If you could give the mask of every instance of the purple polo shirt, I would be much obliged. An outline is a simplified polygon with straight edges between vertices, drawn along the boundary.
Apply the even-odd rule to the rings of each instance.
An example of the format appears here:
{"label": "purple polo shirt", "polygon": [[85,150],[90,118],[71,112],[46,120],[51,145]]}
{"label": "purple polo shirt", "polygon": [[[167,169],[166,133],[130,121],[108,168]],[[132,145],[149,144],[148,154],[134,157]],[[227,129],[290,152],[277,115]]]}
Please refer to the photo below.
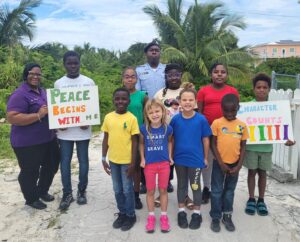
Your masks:
{"label": "purple polo shirt", "polygon": [[[49,142],[54,139],[55,135],[55,130],[49,130],[48,115],[47,115],[39,121],[33,123],[29,125],[23,126],[11,125],[11,131],[10,138],[12,147],[16,148],[19,147],[25,147]],[[9,98],[7,105],[7,112],[14,111],[28,114],[33,113],[37,113],[42,105],[47,105],[47,99],[45,90],[39,87],[39,93],[32,90],[28,84],[24,82],[15,90]]]}

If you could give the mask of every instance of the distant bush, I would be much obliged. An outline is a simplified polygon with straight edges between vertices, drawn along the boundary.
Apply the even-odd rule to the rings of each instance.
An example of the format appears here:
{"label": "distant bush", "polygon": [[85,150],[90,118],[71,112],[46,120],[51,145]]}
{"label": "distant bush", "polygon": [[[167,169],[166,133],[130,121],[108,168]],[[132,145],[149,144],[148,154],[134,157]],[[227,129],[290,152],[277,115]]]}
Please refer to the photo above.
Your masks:
{"label": "distant bush", "polygon": [[[291,57],[289,58],[267,59],[267,60],[256,67],[255,72],[264,72],[271,76],[272,72],[273,71],[274,71],[279,74],[294,75],[300,74],[300,58],[296,57]],[[276,76],[277,82],[277,88],[280,89],[290,89],[294,90],[296,87],[296,78],[292,77],[286,77]]]}
{"label": "distant bush", "polygon": [[266,61],[262,63],[258,66],[257,67],[255,71],[258,72],[265,72],[270,75],[272,70],[276,72],[276,73],[293,75],[300,74],[300,58],[298,57],[291,57],[289,58],[267,59]]}
{"label": "distant bush", "polygon": [[0,148],[1,146],[0,153],[0,159],[10,159],[15,158],[15,156],[13,151],[11,147],[10,140],[10,125],[8,124],[0,124]]}
{"label": "distant bush", "polygon": [[6,114],[6,106],[8,98],[12,92],[14,88],[13,86],[12,88],[6,89],[0,89],[0,118],[5,118]]}
{"label": "distant bush", "polygon": [[243,102],[247,102],[252,100],[253,98],[254,100],[254,95],[252,90],[252,86],[249,84],[239,84],[234,86],[238,91],[240,96],[240,101]]}

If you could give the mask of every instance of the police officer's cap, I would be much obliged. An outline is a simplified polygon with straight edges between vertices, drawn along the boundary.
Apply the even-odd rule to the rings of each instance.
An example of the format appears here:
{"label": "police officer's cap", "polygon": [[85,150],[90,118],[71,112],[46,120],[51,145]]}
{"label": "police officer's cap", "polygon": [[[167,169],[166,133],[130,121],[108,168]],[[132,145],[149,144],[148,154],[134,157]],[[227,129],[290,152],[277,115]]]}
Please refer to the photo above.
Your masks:
{"label": "police officer's cap", "polygon": [[158,46],[160,49],[160,46],[158,42],[154,40],[154,41],[151,42],[146,45],[144,49],[144,53],[146,53],[150,47],[154,46]]}

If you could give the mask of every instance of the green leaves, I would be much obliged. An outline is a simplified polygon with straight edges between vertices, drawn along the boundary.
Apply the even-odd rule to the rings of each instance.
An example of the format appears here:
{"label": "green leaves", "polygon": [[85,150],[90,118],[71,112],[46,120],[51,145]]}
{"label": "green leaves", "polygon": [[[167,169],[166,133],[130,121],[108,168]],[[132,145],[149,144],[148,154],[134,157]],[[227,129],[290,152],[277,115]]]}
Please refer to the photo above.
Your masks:
{"label": "green leaves", "polygon": [[[55,81],[65,75],[65,72],[62,60],[63,55],[67,49],[63,44],[57,43],[46,43],[46,44],[32,48],[25,47],[20,44],[13,47],[0,47],[0,117],[5,117],[6,101],[6,97],[11,94],[14,89],[18,86],[22,80],[22,73],[25,64],[32,62],[40,64],[42,68],[43,77],[42,82],[43,87],[48,88],[52,88]],[[93,79],[99,87],[100,97],[99,103],[101,108],[101,118],[103,119],[105,114],[113,110],[112,97],[112,93],[116,88],[121,86],[121,75],[122,67],[115,52],[104,49],[97,49],[88,45],[85,46],[76,48],[82,48],[81,55],[81,73]]]}
{"label": "green leaves", "polygon": [[237,48],[237,42],[238,40],[233,31],[236,29],[243,29],[247,26],[243,21],[242,17],[232,14],[227,13],[224,9],[224,5],[219,2],[211,2],[207,4],[203,4],[196,2],[189,7],[187,12],[184,15],[182,9],[183,1],[175,0],[168,0],[167,9],[167,13],[163,13],[156,5],[147,6],[143,8],[144,12],[152,18],[161,38],[163,47],[162,58],[163,62],[176,62],[184,65],[185,70],[195,79],[203,78],[205,81],[210,74],[208,70],[211,65],[216,61],[220,61],[232,68],[230,69],[229,76],[231,79],[236,78],[239,80],[245,78],[250,72],[249,66],[253,59],[244,48]]}
{"label": "green leaves", "polygon": [[32,9],[40,5],[41,0],[22,0],[17,8],[10,10],[7,5],[2,5],[0,8],[0,46],[3,45],[13,46],[21,42],[22,38],[27,37],[32,41],[33,35],[33,31],[35,27],[35,15],[32,11]]}

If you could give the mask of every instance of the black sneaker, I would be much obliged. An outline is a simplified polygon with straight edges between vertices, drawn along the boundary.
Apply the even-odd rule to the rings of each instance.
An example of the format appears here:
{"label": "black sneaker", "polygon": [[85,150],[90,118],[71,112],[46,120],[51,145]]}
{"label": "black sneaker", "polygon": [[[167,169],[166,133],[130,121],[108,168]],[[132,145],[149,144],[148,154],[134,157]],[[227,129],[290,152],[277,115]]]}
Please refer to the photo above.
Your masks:
{"label": "black sneaker", "polygon": [[140,187],[140,192],[138,193],[142,194],[146,194],[147,192],[146,186],[143,184],[141,184]]}
{"label": "black sneaker", "polygon": [[187,216],[186,212],[182,211],[178,213],[178,226],[181,228],[188,228],[188,225]]}
{"label": "black sneaker", "polygon": [[25,204],[33,208],[41,210],[47,208],[47,205],[42,202],[43,201],[37,200],[31,203],[26,202]]}
{"label": "black sneaker", "polygon": [[172,193],[174,191],[173,184],[172,186],[171,182],[168,183],[167,191],[168,193]]}
{"label": "black sneaker", "polygon": [[45,193],[47,194],[40,195],[40,197],[43,201],[48,202],[50,202],[54,200],[55,199],[54,196],[49,194],[50,193]]}
{"label": "black sneaker", "polygon": [[84,191],[79,191],[78,189],[77,196],[77,202],[80,206],[81,205],[87,204],[86,192]]}
{"label": "black sneaker", "polygon": [[126,217],[126,215],[124,214],[118,213],[115,215],[119,216],[117,218],[113,223],[113,228],[118,229],[122,227],[125,221]]}
{"label": "black sneaker", "polygon": [[202,216],[201,214],[193,213],[191,217],[191,220],[189,224],[189,228],[195,230],[195,229],[199,229],[201,225],[202,221]]}
{"label": "black sneaker", "polygon": [[135,215],[131,217],[130,217],[126,215],[125,221],[124,222],[121,228],[122,231],[127,231],[131,229],[134,225],[136,221],[136,215]]}
{"label": "black sneaker", "polygon": [[135,209],[137,209],[138,210],[143,208],[143,205],[139,197],[135,198]]}
{"label": "black sneaker", "polygon": [[220,222],[219,219],[212,219],[212,221],[210,227],[213,232],[220,232],[221,228],[220,226]]}
{"label": "black sneaker", "polygon": [[202,204],[207,204],[209,202],[210,196],[210,192],[208,187],[204,187],[203,191],[202,192]]}
{"label": "black sneaker", "polygon": [[232,217],[231,214],[223,214],[223,217],[222,222],[225,226],[226,229],[231,232],[234,231],[235,231],[235,226],[232,221]]}
{"label": "black sneaker", "polygon": [[65,210],[68,209],[70,205],[74,200],[72,195],[71,193],[69,194],[64,194],[59,206],[60,211],[61,210]]}

